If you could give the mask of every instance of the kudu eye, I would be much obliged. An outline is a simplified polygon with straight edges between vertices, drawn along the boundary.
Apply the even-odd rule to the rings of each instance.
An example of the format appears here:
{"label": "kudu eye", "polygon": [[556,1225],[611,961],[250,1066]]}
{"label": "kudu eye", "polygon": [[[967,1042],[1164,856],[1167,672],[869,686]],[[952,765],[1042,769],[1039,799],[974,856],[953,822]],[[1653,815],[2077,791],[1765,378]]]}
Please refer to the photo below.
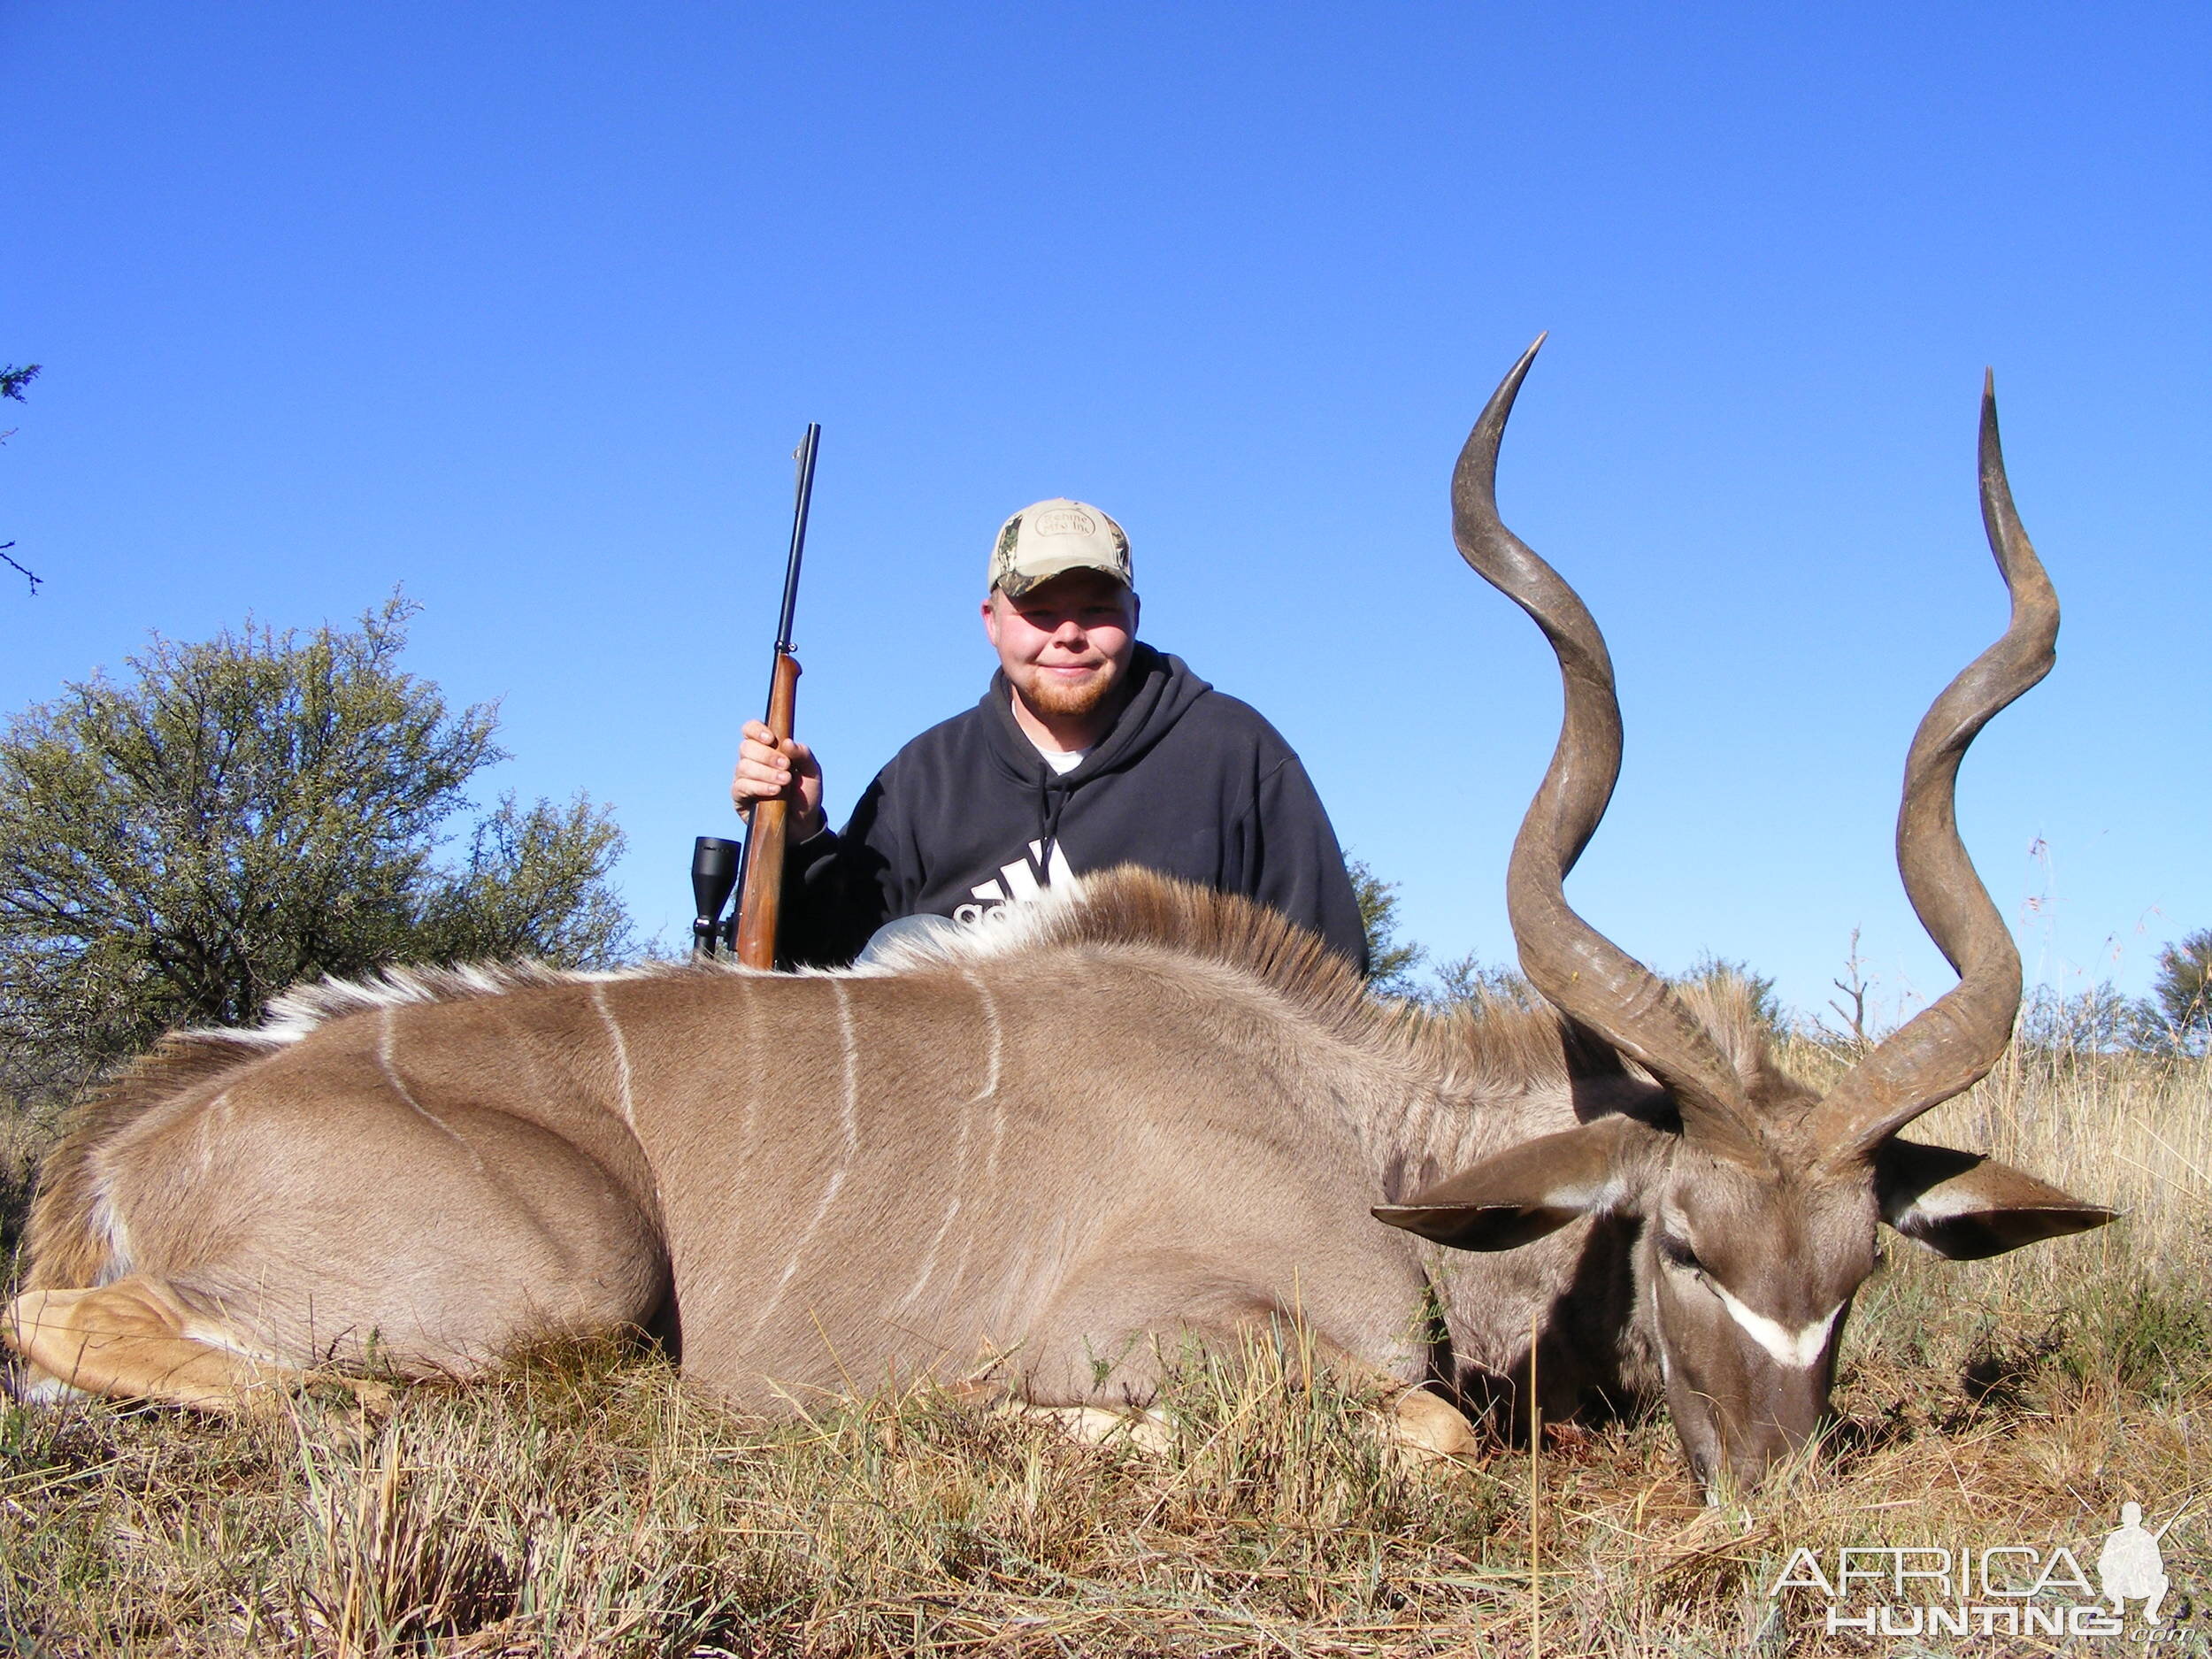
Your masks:
{"label": "kudu eye", "polygon": [[1705,1271],[1702,1263],[1687,1242],[1671,1233],[1662,1233],[1658,1240],[1658,1249],[1663,1259],[1671,1266],[1683,1271],[1701,1273]]}

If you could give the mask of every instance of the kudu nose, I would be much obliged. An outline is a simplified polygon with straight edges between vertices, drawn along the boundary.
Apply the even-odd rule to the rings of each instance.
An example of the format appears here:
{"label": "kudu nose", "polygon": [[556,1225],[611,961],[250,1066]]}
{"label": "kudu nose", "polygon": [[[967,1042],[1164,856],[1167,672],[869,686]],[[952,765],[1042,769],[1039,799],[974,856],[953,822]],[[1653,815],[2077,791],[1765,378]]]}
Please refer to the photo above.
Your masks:
{"label": "kudu nose", "polygon": [[[1729,1439],[1726,1467],[1729,1484],[1738,1492],[1747,1492],[1762,1485],[1778,1464],[1799,1456],[1818,1445],[1828,1416],[1823,1409],[1793,1413],[1786,1420],[1776,1421],[1772,1417],[1746,1425]],[[1703,1480],[1709,1496],[1714,1487],[1709,1476]]]}

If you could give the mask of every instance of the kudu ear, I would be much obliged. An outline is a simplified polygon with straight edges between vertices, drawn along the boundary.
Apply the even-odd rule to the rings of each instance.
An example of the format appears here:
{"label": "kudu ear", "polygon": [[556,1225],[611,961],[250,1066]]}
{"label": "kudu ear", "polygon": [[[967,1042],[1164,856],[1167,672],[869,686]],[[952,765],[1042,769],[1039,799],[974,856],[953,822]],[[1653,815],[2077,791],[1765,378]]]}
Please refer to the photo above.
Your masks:
{"label": "kudu ear", "polygon": [[1876,1189],[1883,1217],[1895,1230],[1951,1259],[1973,1260],[1996,1256],[2037,1241],[2089,1230],[2116,1218],[2116,1210],[2085,1202],[2021,1171],[1982,1156],[1892,1137],[1876,1156]]}
{"label": "kudu ear", "polygon": [[1421,1191],[1402,1203],[1372,1207],[1377,1219],[1455,1248],[1490,1251],[1509,1250],[1543,1237],[1582,1216],[1611,1208],[1624,1192],[1624,1168],[1632,1137],[1648,1137],[1655,1132],[1627,1118],[1614,1117],[1523,1143]]}

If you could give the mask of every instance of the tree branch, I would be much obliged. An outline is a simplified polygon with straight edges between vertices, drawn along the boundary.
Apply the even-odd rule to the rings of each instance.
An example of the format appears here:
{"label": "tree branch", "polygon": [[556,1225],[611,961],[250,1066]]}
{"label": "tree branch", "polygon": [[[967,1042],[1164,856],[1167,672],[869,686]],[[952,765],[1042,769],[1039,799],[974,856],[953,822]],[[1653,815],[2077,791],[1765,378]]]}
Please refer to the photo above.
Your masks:
{"label": "tree branch", "polygon": [[0,543],[0,559],[26,577],[29,584],[31,596],[35,597],[37,588],[44,580],[7,555],[6,549],[13,547],[17,544],[12,541],[5,543]]}

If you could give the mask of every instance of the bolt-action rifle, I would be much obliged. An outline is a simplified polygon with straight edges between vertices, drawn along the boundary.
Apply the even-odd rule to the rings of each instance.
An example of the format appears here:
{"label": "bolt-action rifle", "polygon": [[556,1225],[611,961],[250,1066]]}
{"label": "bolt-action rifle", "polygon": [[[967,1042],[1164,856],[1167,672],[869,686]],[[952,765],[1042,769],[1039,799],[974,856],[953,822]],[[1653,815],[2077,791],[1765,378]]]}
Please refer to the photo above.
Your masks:
{"label": "bolt-action rifle", "polygon": [[[789,803],[779,797],[755,802],[742,852],[742,879],[740,882],[740,843],[715,836],[696,839],[692,872],[696,914],[693,927],[695,955],[712,956],[721,943],[745,966],[769,969],[774,965]],[[800,664],[793,654],[792,637],[801,567],[820,434],[819,424],[810,424],[797,454],[796,499],[765,721],[779,743],[791,736]],[[735,886],[740,902],[726,924],[720,914]]]}

